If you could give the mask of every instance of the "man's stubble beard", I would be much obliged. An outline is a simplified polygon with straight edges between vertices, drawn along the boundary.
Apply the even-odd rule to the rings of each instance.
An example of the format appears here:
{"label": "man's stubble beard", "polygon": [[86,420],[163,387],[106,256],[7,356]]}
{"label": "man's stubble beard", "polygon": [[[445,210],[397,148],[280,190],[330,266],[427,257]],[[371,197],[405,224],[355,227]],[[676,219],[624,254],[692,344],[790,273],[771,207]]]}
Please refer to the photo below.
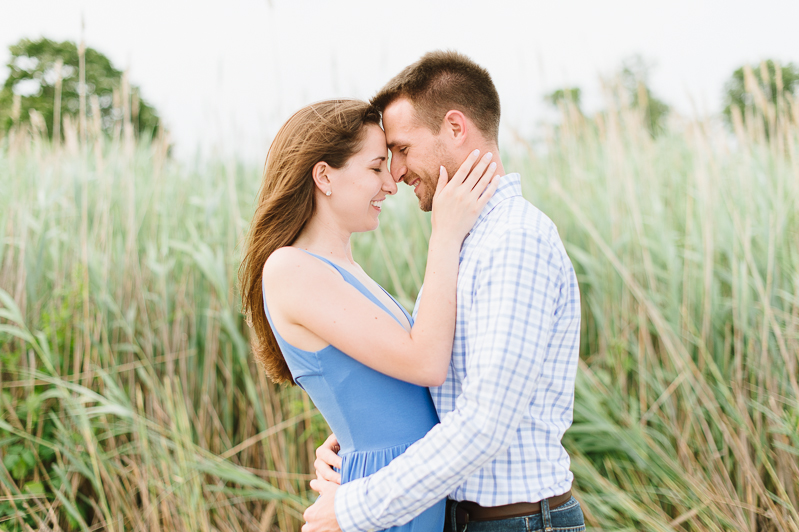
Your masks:
{"label": "man's stubble beard", "polygon": [[[433,200],[438,182],[440,168],[437,165],[435,173],[431,172],[424,172],[428,175],[422,176],[416,173],[415,175],[420,178],[423,188],[421,197],[419,197],[419,207],[424,212],[429,212],[432,210]],[[443,165],[447,171],[448,178],[451,179],[460,166],[452,161],[453,159],[441,142],[437,142],[434,149],[435,155],[439,165]]]}
{"label": "man's stubble beard", "polygon": [[435,180],[428,176],[423,177],[419,176],[421,181],[422,193],[419,198],[419,207],[424,212],[430,212],[432,209],[433,199],[437,184],[437,177]]}

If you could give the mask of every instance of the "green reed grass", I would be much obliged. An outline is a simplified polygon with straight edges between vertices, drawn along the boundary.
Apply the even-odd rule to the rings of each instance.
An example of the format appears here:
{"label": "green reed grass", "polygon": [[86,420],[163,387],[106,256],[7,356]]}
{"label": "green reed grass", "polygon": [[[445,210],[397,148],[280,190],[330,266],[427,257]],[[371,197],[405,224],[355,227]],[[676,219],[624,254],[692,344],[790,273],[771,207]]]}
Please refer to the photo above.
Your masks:
{"label": "green reed grass", "polygon": [[[52,145],[35,132],[13,131],[0,146],[0,481],[0,530],[299,530],[302,509],[314,498],[307,488],[314,448],[328,433],[324,421],[301,390],[269,384],[252,359],[235,286],[240,242],[252,212],[261,171],[226,159],[180,164],[168,158],[165,138],[136,142],[129,136],[111,140],[92,134],[82,141],[66,126],[64,144]],[[799,531],[799,386],[799,107],[790,101],[767,102],[736,116],[734,138],[707,120],[677,120],[656,140],[643,127],[642,113],[608,97],[609,111],[589,120],[568,106],[543,147],[530,148],[524,156],[506,156],[506,168],[522,173],[525,196],[555,221],[578,273],[583,303],[583,326],[574,423],[564,441],[572,457],[576,491],[592,530]],[[422,280],[429,223],[407,190],[386,202],[379,230],[354,239],[354,252],[366,270],[410,308]]]}

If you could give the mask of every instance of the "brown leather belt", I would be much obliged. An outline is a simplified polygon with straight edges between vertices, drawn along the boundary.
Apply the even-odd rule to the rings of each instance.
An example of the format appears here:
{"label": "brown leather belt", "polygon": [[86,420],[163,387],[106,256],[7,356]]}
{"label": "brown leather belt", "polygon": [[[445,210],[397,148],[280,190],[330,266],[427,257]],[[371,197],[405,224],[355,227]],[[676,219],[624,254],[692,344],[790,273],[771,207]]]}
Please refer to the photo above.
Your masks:
{"label": "brown leather belt", "polygon": [[[493,507],[484,507],[470,501],[459,501],[447,500],[446,524],[451,524],[452,505],[456,505],[456,524],[460,526],[472,522],[500,520],[534,515],[541,512],[541,502],[529,503],[517,503]],[[547,499],[551,510],[563,505],[572,497],[571,490],[563,494]]]}

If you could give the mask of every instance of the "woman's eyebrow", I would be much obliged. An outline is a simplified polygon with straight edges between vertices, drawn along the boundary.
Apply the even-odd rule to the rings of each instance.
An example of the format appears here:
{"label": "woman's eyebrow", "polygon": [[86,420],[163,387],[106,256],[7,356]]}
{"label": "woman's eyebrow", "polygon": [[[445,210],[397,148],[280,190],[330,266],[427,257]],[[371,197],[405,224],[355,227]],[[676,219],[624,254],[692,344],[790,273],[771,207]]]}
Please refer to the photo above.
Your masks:
{"label": "woman's eyebrow", "polygon": [[386,156],[379,156],[381,157],[376,157],[370,162],[373,162],[379,160],[381,161],[386,160]]}

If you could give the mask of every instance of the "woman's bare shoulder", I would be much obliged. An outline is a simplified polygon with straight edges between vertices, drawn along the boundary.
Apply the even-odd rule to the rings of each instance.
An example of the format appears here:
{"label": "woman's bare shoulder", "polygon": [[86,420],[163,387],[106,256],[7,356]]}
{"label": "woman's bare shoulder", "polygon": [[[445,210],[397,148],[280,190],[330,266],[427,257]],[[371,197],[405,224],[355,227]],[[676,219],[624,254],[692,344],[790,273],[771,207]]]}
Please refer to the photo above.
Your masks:
{"label": "woman's bare shoulder", "polygon": [[301,282],[320,278],[330,274],[330,268],[324,263],[318,259],[298,248],[290,246],[285,246],[274,251],[269,257],[265,263],[263,271],[264,281],[267,285],[278,286],[286,286],[286,280],[291,279],[291,284],[296,286],[297,281]]}

